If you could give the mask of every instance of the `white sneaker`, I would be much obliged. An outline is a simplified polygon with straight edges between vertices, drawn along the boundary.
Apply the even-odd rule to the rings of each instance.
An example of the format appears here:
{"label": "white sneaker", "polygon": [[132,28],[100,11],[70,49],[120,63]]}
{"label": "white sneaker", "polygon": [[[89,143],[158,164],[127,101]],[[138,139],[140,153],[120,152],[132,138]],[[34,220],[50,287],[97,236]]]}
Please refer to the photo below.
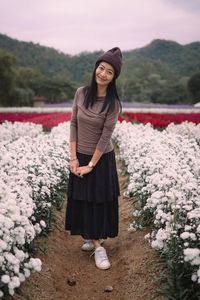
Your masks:
{"label": "white sneaker", "polygon": [[96,265],[99,269],[105,270],[110,268],[110,266],[111,266],[107,256],[106,251],[104,247],[98,247],[94,252],[95,261]]}
{"label": "white sneaker", "polygon": [[92,240],[85,240],[85,242],[82,246],[81,249],[84,251],[90,251],[94,249],[94,244],[93,246]]}
{"label": "white sneaker", "polygon": [[[82,246],[81,249],[84,251],[90,251],[94,249],[94,244],[93,246],[92,240],[85,240],[85,242]],[[100,239],[100,244],[104,243],[103,242],[103,239]]]}

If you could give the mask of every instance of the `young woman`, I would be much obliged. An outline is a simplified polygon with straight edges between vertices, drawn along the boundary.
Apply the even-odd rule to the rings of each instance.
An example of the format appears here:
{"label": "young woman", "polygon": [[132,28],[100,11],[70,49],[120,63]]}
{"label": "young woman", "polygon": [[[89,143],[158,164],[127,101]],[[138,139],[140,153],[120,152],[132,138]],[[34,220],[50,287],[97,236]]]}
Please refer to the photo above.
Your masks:
{"label": "young woman", "polygon": [[120,48],[116,47],[106,52],[97,59],[90,86],[78,88],[75,95],[73,106],[70,129],[70,146],[71,152],[70,171],[67,194],[68,200],[66,212],[65,229],[70,230],[72,235],[80,235],[86,240],[82,247],[83,250],[90,250],[95,249],[94,254],[96,266],[101,269],[106,269],[110,268],[110,263],[107,256],[105,248],[101,246],[101,239],[112,238],[118,235],[118,197],[120,193],[116,165],[114,149],[111,140],[111,136],[118,119],[118,115],[121,105],[116,88],[116,79],[120,74],[122,63],[122,56]]}

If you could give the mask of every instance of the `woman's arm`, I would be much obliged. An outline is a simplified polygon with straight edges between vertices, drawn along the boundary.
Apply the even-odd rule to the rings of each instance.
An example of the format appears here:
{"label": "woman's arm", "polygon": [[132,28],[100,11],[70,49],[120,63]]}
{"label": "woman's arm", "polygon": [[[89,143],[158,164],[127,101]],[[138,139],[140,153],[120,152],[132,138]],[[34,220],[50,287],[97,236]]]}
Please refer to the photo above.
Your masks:
{"label": "woman's arm", "polygon": [[116,100],[115,106],[113,111],[109,111],[106,117],[103,128],[101,136],[96,147],[99,151],[104,152],[106,148],[106,147],[110,140],[114,129],[117,122],[119,113],[119,109],[120,105],[118,101]]}
{"label": "woman's arm", "polygon": [[73,103],[72,114],[70,124],[70,171],[76,175],[78,175],[77,173],[77,169],[79,165],[79,163],[76,155],[77,133],[77,105],[78,93],[78,89],[75,94],[74,100]]}
{"label": "woman's arm", "polygon": [[70,144],[70,159],[71,161],[75,159],[77,159],[76,150],[76,141],[71,141]]}
{"label": "woman's arm", "polygon": [[77,172],[77,168],[79,167],[79,163],[78,159],[76,155],[76,141],[72,141],[71,143],[70,141],[70,171],[76,175],[78,175]]}

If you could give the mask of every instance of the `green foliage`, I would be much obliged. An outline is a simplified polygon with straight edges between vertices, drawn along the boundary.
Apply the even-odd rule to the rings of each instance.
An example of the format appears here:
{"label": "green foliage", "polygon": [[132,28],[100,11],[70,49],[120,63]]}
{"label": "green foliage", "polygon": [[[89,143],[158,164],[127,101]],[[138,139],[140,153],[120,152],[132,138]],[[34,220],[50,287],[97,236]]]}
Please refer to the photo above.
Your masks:
{"label": "green foliage", "polygon": [[15,78],[16,80],[15,67],[16,61],[15,57],[11,54],[5,51],[0,49],[0,104],[3,105],[7,102],[8,104],[12,106],[12,96],[15,86]]}
{"label": "green foliage", "polygon": [[200,71],[192,75],[188,82],[188,89],[192,96],[193,102],[194,103],[199,102],[200,100]]}
{"label": "green foliage", "polygon": [[179,250],[179,242],[176,237],[170,238],[170,240],[166,249],[161,253],[159,266],[162,271],[160,278],[160,287],[158,291],[164,296],[164,300],[196,300],[200,299],[200,292],[199,283],[191,281],[191,276],[193,272],[191,265],[185,262],[181,261],[182,256]]}
{"label": "green foliage", "polygon": [[68,101],[73,98],[75,90],[73,86],[75,84],[68,81],[65,76],[60,73],[55,78],[51,79],[45,77],[38,69],[29,67],[16,67],[16,58],[12,55],[5,51],[0,49],[0,105],[7,106],[33,106],[33,99],[35,95],[39,95],[43,96],[47,99],[49,103],[53,103],[57,102]]}
{"label": "green foliage", "polygon": [[183,86],[179,81],[174,81],[174,83],[170,85],[166,84],[165,86],[159,86],[153,91],[151,95],[151,99],[153,103],[158,103],[177,104],[175,103],[184,104],[189,104],[192,102],[188,95],[187,86]]}
{"label": "green foliage", "polygon": [[[123,52],[123,66],[121,74],[117,81],[117,85],[120,97],[122,101],[133,102],[151,102],[163,104],[191,104],[197,101],[199,94],[194,94],[194,83],[192,89],[187,83],[190,76],[199,71],[200,67],[200,41],[183,46],[173,41],[156,39],[145,47],[139,49]],[[19,99],[15,99],[16,103],[31,103],[30,95],[41,95],[47,97],[49,102],[66,101],[73,98],[74,91],[79,86],[88,85],[90,82],[96,59],[103,51],[89,52],[83,52],[74,56],[62,53],[52,48],[41,46],[37,44],[25,42],[21,42],[15,39],[12,39],[5,35],[0,34],[0,48],[8,51],[15,55],[18,63],[17,74],[17,88],[24,89],[16,92],[16,98],[20,95],[24,96]]]}

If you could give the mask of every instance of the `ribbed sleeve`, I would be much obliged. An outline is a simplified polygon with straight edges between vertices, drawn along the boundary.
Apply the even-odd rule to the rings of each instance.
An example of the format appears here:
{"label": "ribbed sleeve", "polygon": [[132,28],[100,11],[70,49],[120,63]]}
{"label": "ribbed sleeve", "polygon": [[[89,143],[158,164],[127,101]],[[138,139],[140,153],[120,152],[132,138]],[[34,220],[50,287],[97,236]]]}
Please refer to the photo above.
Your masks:
{"label": "ribbed sleeve", "polygon": [[106,148],[106,147],[110,140],[118,118],[119,110],[119,103],[120,102],[116,101],[114,110],[112,112],[108,112],[105,120],[101,136],[96,147],[99,151],[104,152]]}
{"label": "ribbed sleeve", "polygon": [[72,112],[70,127],[70,142],[73,141],[77,141],[77,102],[79,91],[79,90],[78,88],[75,94],[73,103]]}

